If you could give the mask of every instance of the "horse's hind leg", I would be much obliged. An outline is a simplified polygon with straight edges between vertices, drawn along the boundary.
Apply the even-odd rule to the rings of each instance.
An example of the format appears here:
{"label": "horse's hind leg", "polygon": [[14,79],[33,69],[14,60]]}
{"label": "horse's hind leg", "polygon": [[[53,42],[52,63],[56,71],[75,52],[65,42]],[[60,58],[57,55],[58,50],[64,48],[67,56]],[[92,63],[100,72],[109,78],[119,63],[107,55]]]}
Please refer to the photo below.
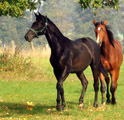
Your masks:
{"label": "horse's hind leg", "polygon": [[116,104],[116,99],[115,94],[117,87],[117,81],[119,74],[119,70],[120,69],[111,71],[111,77],[112,79],[111,86],[110,90],[112,94],[112,104]]}
{"label": "horse's hind leg", "polygon": [[82,86],[83,86],[81,95],[79,99],[79,106],[82,110],[83,108],[83,103],[82,105],[83,101],[85,92],[87,88],[88,82],[83,72],[79,72],[81,73],[77,73],[77,75],[81,82]]}
{"label": "horse's hind leg", "polygon": [[98,107],[97,98],[98,100],[98,94],[99,86],[99,82],[98,77],[100,73],[99,74],[99,70],[95,69],[97,68],[91,67],[93,75],[94,80],[94,84],[93,87],[94,85],[95,96],[94,103],[94,107]]}

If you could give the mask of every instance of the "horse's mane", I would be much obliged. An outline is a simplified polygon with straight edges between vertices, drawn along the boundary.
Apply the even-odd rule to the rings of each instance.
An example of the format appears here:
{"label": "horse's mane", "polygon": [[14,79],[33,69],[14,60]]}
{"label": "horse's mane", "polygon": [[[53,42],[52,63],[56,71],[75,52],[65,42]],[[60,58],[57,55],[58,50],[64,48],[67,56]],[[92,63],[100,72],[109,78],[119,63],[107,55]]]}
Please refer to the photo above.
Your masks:
{"label": "horse's mane", "polygon": [[[107,25],[105,25],[107,32],[110,44],[113,46],[114,46],[114,36],[111,30],[111,26]],[[99,25],[101,25],[99,24],[104,25],[103,21],[101,22],[97,22],[95,26]]]}
{"label": "horse's mane", "polygon": [[58,38],[58,40],[63,47],[65,43],[69,41],[70,41],[70,39],[62,34],[62,33],[56,25],[48,18],[47,17],[49,24],[51,25],[50,29],[51,28],[55,30],[52,30],[53,34]]}
{"label": "horse's mane", "polygon": [[62,36],[60,37],[64,36],[55,24],[48,18],[47,18],[49,22],[54,28],[54,34],[57,34],[55,35],[59,37]]}

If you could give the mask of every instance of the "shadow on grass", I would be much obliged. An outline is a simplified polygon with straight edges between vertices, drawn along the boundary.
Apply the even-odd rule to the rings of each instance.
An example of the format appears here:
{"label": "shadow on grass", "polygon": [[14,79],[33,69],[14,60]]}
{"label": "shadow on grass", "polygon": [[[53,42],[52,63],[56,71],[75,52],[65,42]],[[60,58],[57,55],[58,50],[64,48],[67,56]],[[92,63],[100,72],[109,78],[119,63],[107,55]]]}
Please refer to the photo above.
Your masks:
{"label": "shadow on grass", "polygon": [[[56,109],[56,104],[55,106],[44,104],[37,104],[33,106],[31,106],[31,107],[26,104],[14,103],[8,103],[0,102],[0,118],[9,117],[13,116],[14,114],[14,116],[18,115],[16,116],[21,115],[29,115],[29,114],[33,115],[38,114],[42,114],[46,115],[50,114],[54,113],[53,114],[58,112]],[[79,104],[75,102],[67,102],[67,106],[71,109],[73,109],[73,107],[72,107],[74,104],[77,105]],[[67,107],[64,108],[67,109]]]}
{"label": "shadow on grass", "polygon": [[33,114],[31,115],[36,114],[41,114],[39,113],[44,114],[49,114],[50,109],[52,111],[50,112],[56,111],[55,106],[50,106],[39,104],[38,104],[34,106],[30,106],[25,104],[13,103],[2,103],[1,101],[0,106],[0,117],[11,117],[13,115],[20,115]]}

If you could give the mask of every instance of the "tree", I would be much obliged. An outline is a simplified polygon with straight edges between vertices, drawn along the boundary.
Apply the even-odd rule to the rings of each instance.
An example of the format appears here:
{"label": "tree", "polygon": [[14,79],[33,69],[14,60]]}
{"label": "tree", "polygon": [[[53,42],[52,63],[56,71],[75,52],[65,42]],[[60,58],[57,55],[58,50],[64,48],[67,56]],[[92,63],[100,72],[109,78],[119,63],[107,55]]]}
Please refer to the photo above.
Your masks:
{"label": "tree", "polygon": [[[5,16],[10,15],[8,16],[17,17],[23,16],[25,10],[26,11],[27,9],[31,10],[35,10],[36,8],[36,4],[42,4],[42,2],[40,1],[45,1],[47,0],[0,0],[0,16],[4,15]],[[90,8],[105,8],[103,7],[108,6],[115,9],[118,9],[119,1],[120,0],[79,0],[79,2],[81,6],[83,9]]]}
{"label": "tree", "polygon": [[118,9],[119,4],[119,0],[79,0],[79,2],[81,6],[83,9],[90,8],[102,8],[107,7],[107,6],[111,8]]}
{"label": "tree", "polygon": [[25,10],[29,9],[30,10],[35,10],[36,8],[36,4],[41,3],[41,0],[0,0],[0,16],[3,16],[1,15],[6,16],[8,15],[14,17],[18,17],[23,16]]}

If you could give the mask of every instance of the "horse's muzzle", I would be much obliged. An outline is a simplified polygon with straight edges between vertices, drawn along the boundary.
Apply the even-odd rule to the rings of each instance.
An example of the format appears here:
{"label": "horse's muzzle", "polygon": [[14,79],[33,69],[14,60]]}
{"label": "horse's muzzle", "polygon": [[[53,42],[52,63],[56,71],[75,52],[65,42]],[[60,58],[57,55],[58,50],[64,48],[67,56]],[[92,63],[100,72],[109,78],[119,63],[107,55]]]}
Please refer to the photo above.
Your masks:
{"label": "horse's muzzle", "polygon": [[25,35],[25,40],[28,41],[28,37],[29,36]]}
{"label": "horse's muzzle", "polygon": [[31,40],[33,39],[29,39],[31,38],[27,35],[25,35],[25,40],[29,42],[33,41]]}

